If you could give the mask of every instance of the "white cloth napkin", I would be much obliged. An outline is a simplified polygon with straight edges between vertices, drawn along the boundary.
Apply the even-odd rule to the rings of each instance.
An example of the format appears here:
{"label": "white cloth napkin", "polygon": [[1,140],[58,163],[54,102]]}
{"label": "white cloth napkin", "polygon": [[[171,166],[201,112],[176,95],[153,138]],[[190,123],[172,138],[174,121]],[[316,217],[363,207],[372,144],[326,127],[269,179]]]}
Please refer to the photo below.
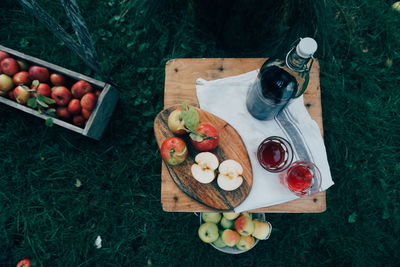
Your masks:
{"label": "white cloth napkin", "polygon": [[322,175],[322,190],[325,190],[334,184],[331,175],[324,144],[318,125],[310,116],[304,106],[303,97],[293,100],[280,114],[276,120],[262,121],[256,119],[248,112],[245,104],[247,91],[250,85],[257,77],[258,69],[241,75],[210,81],[199,78],[196,82],[196,90],[200,108],[221,118],[233,126],[240,135],[247,149],[252,166],[253,176],[253,185],[248,197],[234,211],[238,212],[275,205],[298,198],[279,182],[278,174],[269,172],[262,168],[257,159],[257,147],[266,138],[270,136],[280,136],[288,140],[292,145],[295,151],[294,160],[308,160],[316,164]]}

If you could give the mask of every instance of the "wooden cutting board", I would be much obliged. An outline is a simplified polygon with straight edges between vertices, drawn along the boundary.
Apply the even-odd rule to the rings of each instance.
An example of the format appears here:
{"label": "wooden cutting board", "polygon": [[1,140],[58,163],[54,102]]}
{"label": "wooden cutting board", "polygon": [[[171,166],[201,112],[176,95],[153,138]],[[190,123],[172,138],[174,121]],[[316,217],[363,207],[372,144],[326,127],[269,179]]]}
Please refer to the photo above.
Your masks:
{"label": "wooden cutting board", "polygon": [[[198,202],[216,210],[225,211],[231,210],[240,204],[249,194],[253,182],[251,164],[244,144],[240,136],[233,127],[223,120],[203,110],[197,109],[201,122],[206,122],[210,123],[217,129],[219,136],[219,144],[217,148],[211,152],[217,155],[220,163],[225,160],[230,159],[235,160],[241,164],[243,168],[243,182],[241,186],[235,190],[231,191],[223,191],[217,184],[217,178],[208,184],[202,184],[192,177],[191,170],[191,166],[195,163],[194,158],[199,153],[191,144],[188,136],[181,136],[185,141],[188,147],[189,152],[188,157],[182,164],[174,166],[166,164],[169,175],[178,187],[187,195]],[[156,117],[154,123],[154,131],[159,148],[166,138],[175,136],[169,129],[167,123],[169,114],[180,106],[176,105],[163,110]]]}

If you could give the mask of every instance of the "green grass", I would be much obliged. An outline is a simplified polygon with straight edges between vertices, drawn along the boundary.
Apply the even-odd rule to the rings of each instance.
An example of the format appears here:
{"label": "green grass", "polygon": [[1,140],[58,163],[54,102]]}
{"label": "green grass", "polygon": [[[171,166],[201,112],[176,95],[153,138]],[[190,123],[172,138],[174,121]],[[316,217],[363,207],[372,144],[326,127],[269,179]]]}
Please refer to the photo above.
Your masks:
{"label": "green grass", "polygon": [[[27,257],[34,258],[39,266],[233,266],[396,266],[400,260],[398,249],[400,232],[400,156],[399,108],[400,104],[400,13],[389,8],[394,1],[373,0],[297,1],[151,1],[127,0],[89,1],[78,1],[95,43],[101,64],[111,78],[120,85],[121,99],[102,142],[95,142],[58,127],[47,128],[42,121],[0,104],[0,266],[14,266],[18,260]],[[318,55],[321,66],[321,80],[326,148],[335,184],[327,193],[328,210],[321,214],[266,214],[274,227],[271,240],[260,243],[250,252],[237,256],[224,255],[201,242],[197,236],[198,218],[191,213],[164,213],[160,204],[160,159],[152,130],[152,119],[162,107],[165,62],[169,59],[183,57],[264,57],[286,49],[295,38],[305,35],[315,36],[320,45]],[[25,13],[15,1],[7,0],[0,3],[0,44],[89,75],[96,76],[85,65],[30,14]],[[39,1],[70,33],[71,29],[58,1]],[[92,246],[97,235],[103,238],[103,249],[97,250]],[[83,183],[81,187],[74,186],[77,178]]]}

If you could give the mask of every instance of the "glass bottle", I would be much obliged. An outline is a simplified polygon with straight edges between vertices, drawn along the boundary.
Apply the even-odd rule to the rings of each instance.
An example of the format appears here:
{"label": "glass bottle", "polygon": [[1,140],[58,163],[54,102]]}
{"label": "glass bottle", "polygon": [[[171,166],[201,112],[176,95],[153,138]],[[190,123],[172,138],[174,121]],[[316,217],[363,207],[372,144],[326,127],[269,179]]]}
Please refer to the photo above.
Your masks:
{"label": "glass bottle", "polygon": [[[309,72],[311,68],[313,60],[313,55],[317,49],[317,42],[313,39],[308,37],[299,39],[297,45],[293,45],[287,54],[285,59],[269,58],[261,67],[256,80],[252,84],[247,92],[246,105],[250,114],[257,119],[262,120],[269,120],[274,119],[277,114],[288,104],[291,99],[301,96],[307,88],[309,77]],[[312,59],[310,64],[307,63]]]}

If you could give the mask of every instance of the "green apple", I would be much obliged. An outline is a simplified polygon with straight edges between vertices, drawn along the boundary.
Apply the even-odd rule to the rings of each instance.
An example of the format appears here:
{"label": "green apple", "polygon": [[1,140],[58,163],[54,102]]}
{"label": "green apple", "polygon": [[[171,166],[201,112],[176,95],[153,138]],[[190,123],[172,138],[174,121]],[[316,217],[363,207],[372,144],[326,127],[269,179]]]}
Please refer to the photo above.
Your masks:
{"label": "green apple", "polygon": [[254,245],[255,244],[255,240],[254,237],[250,236],[241,236],[240,240],[239,241],[236,245],[236,247],[240,250],[247,250],[251,249]]}
{"label": "green apple", "polygon": [[0,77],[0,91],[4,92],[8,92],[10,90],[14,87],[13,79],[9,76],[5,74],[1,74]]}
{"label": "green apple", "polygon": [[211,243],[217,240],[219,236],[217,224],[207,222],[201,225],[198,230],[198,234],[201,240],[206,243]]}
{"label": "green apple", "polygon": [[217,247],[220,248],[226,247],[226,245],[223,241],[222,239],[222,235],[223,231],[221,229],[219,232],[219,236],[217,240],[212,243]]}
{"label": "green apple", "polygon": [[235,228],[240,235],[242,235],[247,236],[252,234],[254,230],[254,224],[251,218],[244,215],[241,215],[235,222]]}
{"label": "green apple", "polygon": [[18,85],[14,90],[14,94],[17,102],[21,104],[25,104],[27,103],[30,96],[29,88],[24,85]]}
{"label": "green apple", "polygon": [[181,112],[181,110],[177,109],[170,113],[170,114],[168,118],[168,127],[172,133],[176,134],[178,135],[187,133],[184,120],[183,119]]}
{"label": "green apple", "polygon": [[220,222],[221,218],[222,217],[220,213],[210,212],[206,213],[203,213],[201,214],[202,218],[203,221],[217,224],[218,223]]}
{"label": "green apple", "polygon": [[254,219],[253,222],[254,226],[254,230],[252,234],[255,238],[262,240],[266,238],[270,233],[271,229],[270,230],[270,226],[267,222],[256,219]]}
{"label": "green apple", "polygon": [[225,229],[232,229],[234,225],[234,221],[226,219],[226,217],[222,217],[221,221],[220,222],[221,226]]}
{"label": "green apple", "polygon": [[224,212],[223,215],[226,219],[231,220],[233,220],[237,218],[238,216],[239,218],[240,213],[230,212]]}
{"label": "green apple", "polygon": [[252,214],[248,212],[243,212],[240,214],[250,218],[251,220],[252,218]]}
{"label": "green apple", "polygon": [[240,240],[240,236],[238,232],[235,231],[230,229],[227,229],[223,231],[222,236],[222,240],[227,246],[232,247],[236,245],[239,241]]}

